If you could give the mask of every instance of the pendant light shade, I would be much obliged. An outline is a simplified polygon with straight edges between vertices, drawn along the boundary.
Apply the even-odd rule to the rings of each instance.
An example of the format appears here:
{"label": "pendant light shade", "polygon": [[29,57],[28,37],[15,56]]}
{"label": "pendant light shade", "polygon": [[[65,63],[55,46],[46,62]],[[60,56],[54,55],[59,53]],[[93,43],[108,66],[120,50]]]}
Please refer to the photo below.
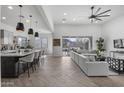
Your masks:
{"label": "pendant light shade", "polygon": [[33,30],[34,29],[30,28],[28,30],[28,35],[33,35]]}
{"label": "pendant light shade", "polygon": [[[34,34],[35,37],[39,37],[39,33],[38,32],[35,32],[35,36]],[[36,20],[35,24],[36,22],[36,31],[37,31],[37,26],[38,22]]]}
{"label": "pendant light shade", "polygon": [[20,17],[19,15],[20,19],[20,22],[18,22],[16,27],[16,31],[24,31],[24,25],[21,21],[21,17],[24,17],[21,15],[21,11],[22,5],[19,5],[20,9]]}
{"label": "pendant light shade", "polygon": [[35,37],[39,37],[39,33],[37,32],[35,32]]}
{"label": "pendant light shade", "polygon": [[20,22],[18,22],[16,28],[17,31],[24,31],[24,24]]}
{"label": "pendant light shade", "polygon": [[28,16],[30,17],[30,28],[28,30],[28,35],[33,35],[33,29],[31,27],[31,19],[32,15]]}

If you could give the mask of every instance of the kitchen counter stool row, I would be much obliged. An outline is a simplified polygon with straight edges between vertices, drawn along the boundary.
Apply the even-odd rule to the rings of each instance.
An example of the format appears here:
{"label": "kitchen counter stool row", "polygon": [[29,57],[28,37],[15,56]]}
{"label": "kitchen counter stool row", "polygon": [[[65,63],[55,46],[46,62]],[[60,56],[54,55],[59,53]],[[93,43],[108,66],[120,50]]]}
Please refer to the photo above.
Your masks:
{"label": "kitchen counter stool row", "polygon": [[13,53],[7,52],[9,53],[1,53],[1,77],[4,78],[10,78],[19,77],[20,74],[22,74],[27,71],[28,73],[28,77],[30,77],[30,70],[32,70],[32,72],[36,72],[34,71],[38,68],[36,67],[39,67],[41,62],[39,61],[42,61],[43,63],[44,59],[44,52],[46,51],[42,50],[38,49],[40,50],[32,50],[27,52]]}
{"label": "kitchen counter stool row", "polygon": [[40,58],[45,58],[43,57],[44,55],[44,51],[39,51],[41,50],[33,52],[31,54],[21,58],[19,58],[18,65],[18,76],[20,73],[20,65],[21,63],[23,67],[21,68],[23,68],[23,72],[25,72],[27,69],[28,75],[29,78],[30,76],[30,68],[31,68],[33,72],[37,69],[36,68],[40,66]]}

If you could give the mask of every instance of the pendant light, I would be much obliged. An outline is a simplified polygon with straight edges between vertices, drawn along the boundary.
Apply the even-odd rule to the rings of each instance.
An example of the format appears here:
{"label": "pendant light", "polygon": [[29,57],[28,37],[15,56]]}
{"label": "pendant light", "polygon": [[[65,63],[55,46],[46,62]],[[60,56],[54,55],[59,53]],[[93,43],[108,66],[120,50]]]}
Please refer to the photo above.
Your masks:
{"label": "pendant light", "polygon": [[22,5],[19,5],[20,9],[20,13],[19,18],[20,16],[20,22],[18,22],[16,27],[16,31],[24,31],[24,25],[21,21],[21,17],[24,17],[21,15],[21,11]]}
{"label": "pendant light", "polygon": [[32,15],[29,15],[30,19],[30,28],[28,30],[28,35],[33,35],[33,29],[31,27],[31,21]]}
{"label": "pendant light", "polygon": [[39,37],[39,33],[37,32],[35,32],[35,37]]}
{"label": "pendant light", "polygon": [[[36,37],[39,37],[39,33],[37,32],[36,31],[34,36]],[[36,30],[37,28],[37,24],[38,22],[36,20]]]}

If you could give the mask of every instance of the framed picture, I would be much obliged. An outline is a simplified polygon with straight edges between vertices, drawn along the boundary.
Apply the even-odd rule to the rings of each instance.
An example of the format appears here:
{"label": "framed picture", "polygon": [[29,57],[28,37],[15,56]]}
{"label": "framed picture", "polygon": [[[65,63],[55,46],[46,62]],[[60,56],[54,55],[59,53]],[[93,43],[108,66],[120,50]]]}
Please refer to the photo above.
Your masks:
{"label": "framed picture", "polygon": [[124,48],[124,39],[117,39],[115,40],[114,41],[114,48]]}
{"label": "framed picture", "polygon": [[124,39],[122,39],[122,47],[124,47]]}
{"label": "framed picture", "polygon": [[53,39],[53,46],[60,46],[60,39]]}

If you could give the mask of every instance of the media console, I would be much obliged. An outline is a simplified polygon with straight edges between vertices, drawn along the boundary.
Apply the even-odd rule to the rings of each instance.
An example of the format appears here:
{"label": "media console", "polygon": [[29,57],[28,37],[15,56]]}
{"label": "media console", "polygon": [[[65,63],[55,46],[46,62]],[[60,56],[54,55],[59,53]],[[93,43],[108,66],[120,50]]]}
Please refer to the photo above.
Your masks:
{"label": "media console", "polygon": [[111,57],[107,57],[107,62],[109,63],[109,67],[114,71],[118,72],[120,75],[120,73],[124,73],[124,59],[113,58]]}

